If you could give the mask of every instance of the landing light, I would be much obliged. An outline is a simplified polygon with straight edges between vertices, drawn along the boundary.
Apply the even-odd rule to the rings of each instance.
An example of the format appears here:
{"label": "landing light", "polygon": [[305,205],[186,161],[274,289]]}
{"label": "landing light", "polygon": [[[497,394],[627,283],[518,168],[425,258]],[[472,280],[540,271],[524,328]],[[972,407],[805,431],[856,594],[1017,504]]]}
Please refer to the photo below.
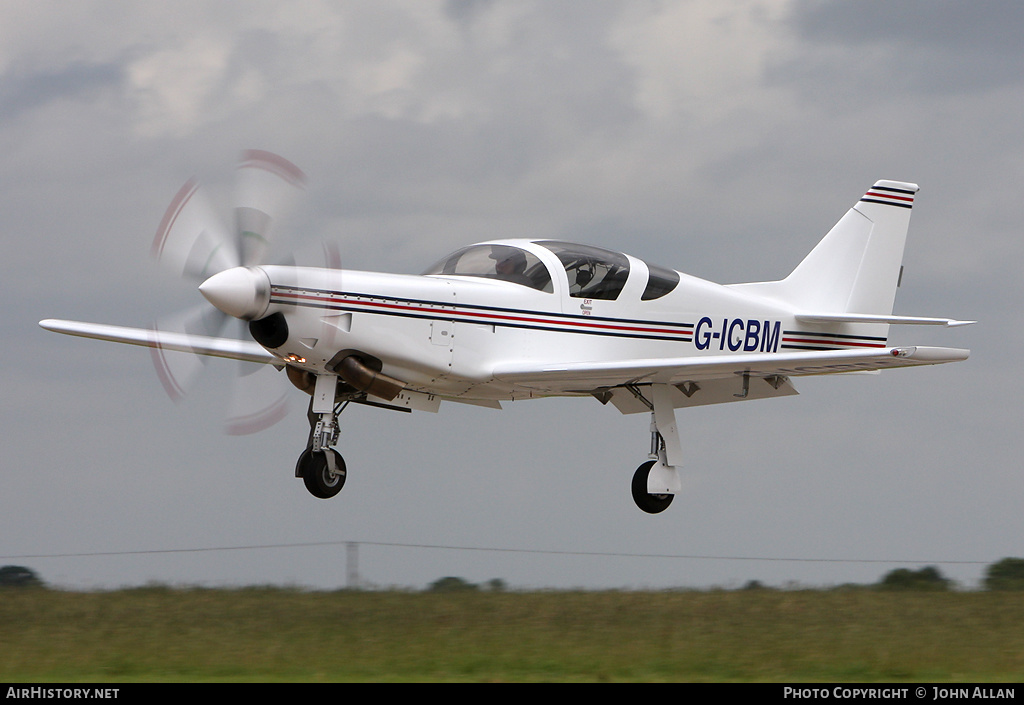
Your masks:
{"label": "landing light", "polygon": [[305,358],[300,356],[293,353],[289,353],[284,359],[289,362],[302,364],[306,362]]}

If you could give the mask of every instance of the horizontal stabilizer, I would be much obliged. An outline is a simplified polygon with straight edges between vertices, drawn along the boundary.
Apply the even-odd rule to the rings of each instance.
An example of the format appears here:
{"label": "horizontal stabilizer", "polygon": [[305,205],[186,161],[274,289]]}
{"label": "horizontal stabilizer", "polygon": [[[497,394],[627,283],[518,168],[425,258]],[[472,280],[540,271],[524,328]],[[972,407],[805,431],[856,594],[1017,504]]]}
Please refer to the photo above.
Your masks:
{"label": "horizontal stabilizer", "polygon": [[38,324],[45,329],[60,333],[101,340],[196,354],[268,364],[284,364],[255,342],[180,333],[173,333],[149,329],[51,319],[45,319]]}
{"label": "horizontal stabilizer", "polygon": [[904,316],[888,314],[877,314],[830,313],[832,314],[797,314],[796,319],[801,322],[810,323],[877,323],[915,325],[942,325],[948,327],[956,327],[974,324],[977,321],[963,321],[945,318]]}

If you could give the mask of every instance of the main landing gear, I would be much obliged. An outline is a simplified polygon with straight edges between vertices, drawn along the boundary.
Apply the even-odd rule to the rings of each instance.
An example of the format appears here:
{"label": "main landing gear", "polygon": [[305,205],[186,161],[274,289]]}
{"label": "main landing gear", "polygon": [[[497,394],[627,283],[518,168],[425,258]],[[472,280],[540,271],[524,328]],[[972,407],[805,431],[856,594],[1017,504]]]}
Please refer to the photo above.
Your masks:
{"label": "main landing gear", "polygon": [[682,450],[672,402],[672,388],[666,384],[653,384],[649,389],[649,399],[636,387],[630,387],[630,391],[651,409],[651,444],[650,459],[638,467],[632,478],[631,490],[634,501],[640,510],[650,514],[659,513],[667,509],[676,494],[681,491],[681,483],[677,467],[682,465]]}
{"label": "main landing gear", "polygon": [[336,375],[319,375],[317,379],[307,415],[310,423],[310,432],[307,447],[299,457],[295,469],[295,476],[302,478],[308,491],[317,498],[328,499],[338,494],[344,486],[347,472],[344,459],[333,447],[337,442],[339,431],[337,418],[348,402],[335,403],[337,380]]}

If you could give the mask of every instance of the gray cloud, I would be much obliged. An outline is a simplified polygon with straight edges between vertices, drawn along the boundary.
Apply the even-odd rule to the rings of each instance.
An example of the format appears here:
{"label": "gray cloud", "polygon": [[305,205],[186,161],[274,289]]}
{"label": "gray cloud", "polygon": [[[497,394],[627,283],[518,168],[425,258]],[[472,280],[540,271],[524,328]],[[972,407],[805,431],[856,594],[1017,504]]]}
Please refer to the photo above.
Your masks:
{"label": "gray cloud", "polygon": [[[1015,3],[990,3],[980,12],[975,4],[942,1],[938,2],[919,1],[891,3],[873,7],[845,0],[831,3],[799,2],[792,9],[791,20],[800,37],[818,49],[816,53],[829,63],[831,73],[845,65],[850,81],[879,90],[953,94],[971,93],[1005,85],[1020,83],[1024,64],[1020,51],[1020,31],[1024,24],[1024,8]],[[785,65],[785,73],[799,72],[813,61],[814,54]]]}
{"label": "gray cloud", "polygon": [[107,91],[117,92],[121,87],[124,77],[123,65],[115,63],[74,62],[55,70],[35,69],[14,69],[7,72],[0,84],[0,121],[12,120],[50,102],[63,100],[82,101],[101,101],[100,92]]}

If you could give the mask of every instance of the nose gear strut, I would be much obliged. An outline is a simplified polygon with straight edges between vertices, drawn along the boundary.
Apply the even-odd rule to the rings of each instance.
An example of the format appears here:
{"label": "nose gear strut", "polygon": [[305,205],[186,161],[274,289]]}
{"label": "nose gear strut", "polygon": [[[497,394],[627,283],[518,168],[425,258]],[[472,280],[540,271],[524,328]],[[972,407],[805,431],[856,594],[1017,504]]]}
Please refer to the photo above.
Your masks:
{"label": "nose gear strut", "polygon": [[307,415],[311,428],[306,450],[300,456],[296,465],[295,475],[302,478],[309,492],[318,498],[325,499],[335,496],[343,487],[347,474],[344,458],[332,447],[337,443],[339,432],[337,417],[348,403],[347,399],[336,404],[337,375],[318,375]]}

